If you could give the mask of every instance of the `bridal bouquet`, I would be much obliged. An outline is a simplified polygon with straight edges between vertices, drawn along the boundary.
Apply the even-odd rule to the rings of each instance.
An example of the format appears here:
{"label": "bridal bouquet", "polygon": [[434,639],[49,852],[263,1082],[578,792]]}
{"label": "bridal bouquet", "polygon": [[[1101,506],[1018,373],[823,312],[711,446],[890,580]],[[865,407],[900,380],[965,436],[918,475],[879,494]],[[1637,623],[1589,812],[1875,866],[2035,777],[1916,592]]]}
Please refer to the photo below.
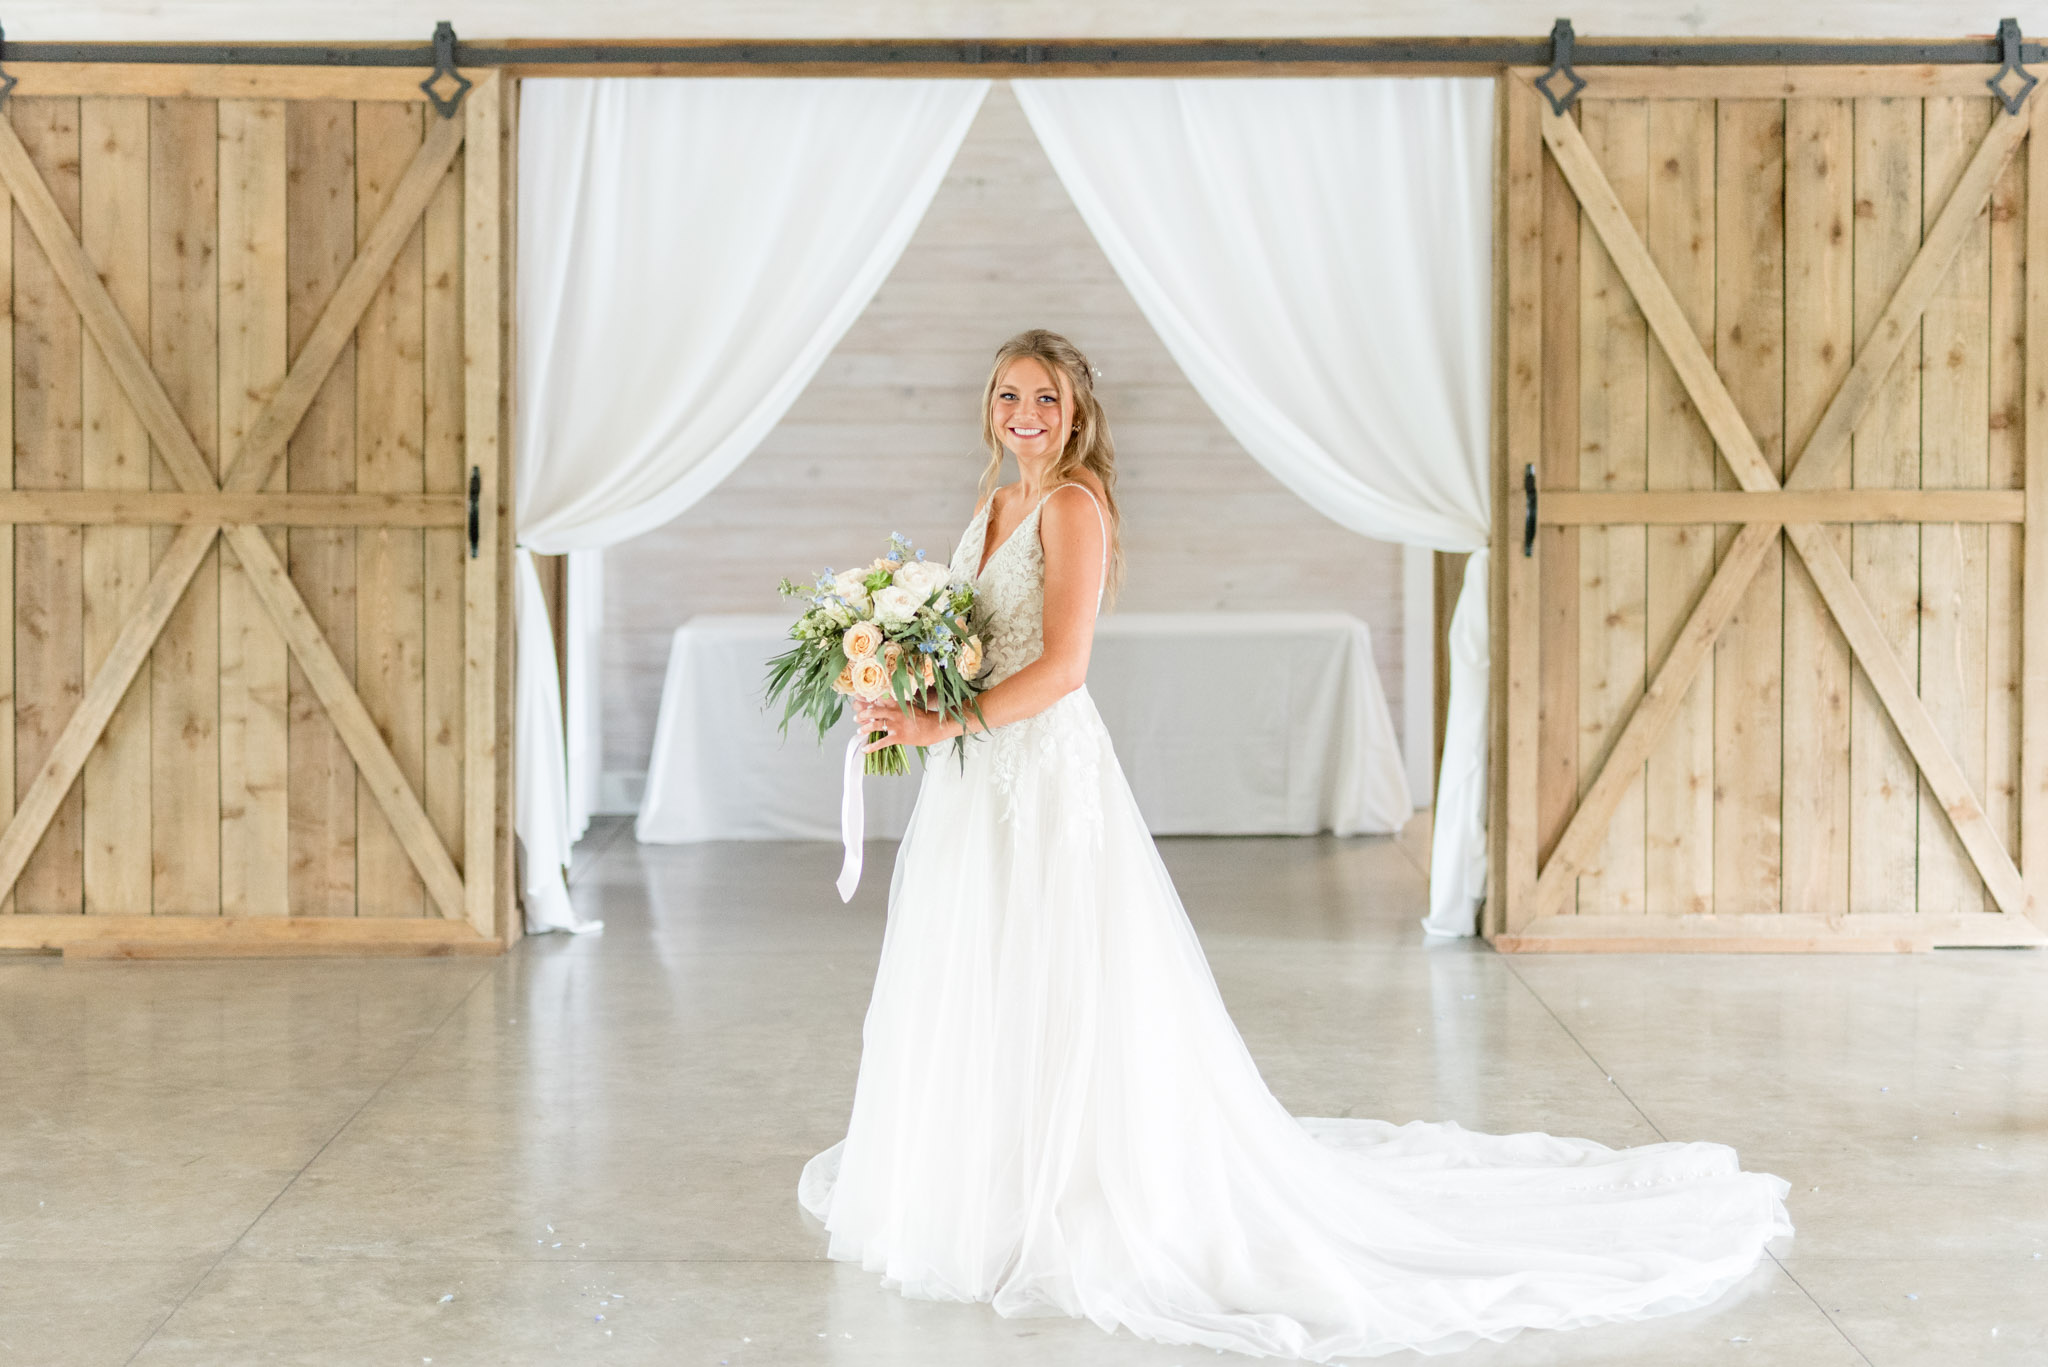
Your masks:
{"label": "bridal bouquet", "polygon": [[[789,630],[795,646],[769,663],[767,701],[784,700],[783,731],[799,715],[815,722],[821,739],[840,718],[846,697],[916,703],[957,721],[977,714],[974,679],[982,667],[982,642],[969,628],[976,593],[970,584],[951,582],[948,567],[929,561],[901,535],[891,535],[889,553],[863,568],[834,573],[828,569],[808,588],[784,579],[779,586],[784,597],[804,598],[808,606]],[[866,756],[866,774],[905,774],[908,768],[902,745],[891,746]]]}

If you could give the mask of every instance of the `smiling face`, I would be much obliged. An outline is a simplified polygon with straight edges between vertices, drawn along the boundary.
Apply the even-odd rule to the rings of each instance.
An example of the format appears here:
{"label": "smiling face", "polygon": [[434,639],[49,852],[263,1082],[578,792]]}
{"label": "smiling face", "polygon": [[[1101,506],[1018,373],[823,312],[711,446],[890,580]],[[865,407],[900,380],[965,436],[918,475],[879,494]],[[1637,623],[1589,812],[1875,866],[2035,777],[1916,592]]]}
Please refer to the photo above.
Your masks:
{"label": "smiling face", "polygon": [[1062,390],[1053,371],[1035,357],[1020,357],[1007,364],[998,377],[990,398],[990,421],[998,440],[1015,455],[1021,466],[1040,466],[1050,463],[1061,451],[1074,423],[1072,398]]}

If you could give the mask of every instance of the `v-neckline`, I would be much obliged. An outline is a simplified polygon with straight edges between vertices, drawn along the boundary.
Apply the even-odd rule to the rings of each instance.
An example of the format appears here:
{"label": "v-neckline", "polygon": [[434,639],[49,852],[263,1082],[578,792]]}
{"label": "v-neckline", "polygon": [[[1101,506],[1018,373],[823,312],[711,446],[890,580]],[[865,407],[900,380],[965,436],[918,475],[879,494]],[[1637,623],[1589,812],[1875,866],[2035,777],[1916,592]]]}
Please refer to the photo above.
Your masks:
{"label": "v-neckline", "polygon": [[987,542],[992,519],[994,495],[982,511],[983,525],[982,555],[975,577],[976,583],[985,575],[989,564],[1015,537],[1049,495],[1050,490],[1003,539],[993,550],[988,549]]}

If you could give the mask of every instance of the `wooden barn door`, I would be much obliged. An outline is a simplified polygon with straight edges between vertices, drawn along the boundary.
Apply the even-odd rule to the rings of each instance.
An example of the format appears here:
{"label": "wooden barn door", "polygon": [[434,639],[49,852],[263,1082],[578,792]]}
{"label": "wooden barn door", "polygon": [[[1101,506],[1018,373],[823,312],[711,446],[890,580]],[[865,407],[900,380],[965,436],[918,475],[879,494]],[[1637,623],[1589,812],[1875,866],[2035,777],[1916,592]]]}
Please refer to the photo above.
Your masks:
{"label": "wooden barn door", "polygon": [[2040,95],[2010,114],[1984,85],[1991,68],[1598,71],[1562,117],[1521,71],[1503,79],[1504,180],[1501,536],[1495,559],[1504,720],[1496,802],[1496,943],[1505,949],[1879,949],[2038,944],[2048,842],[2048,145],[2028,135],[2048,112]]}
{"label": "wooden barn door", "polygon": [[419,71],[25,64],[0,116],[0,245],[0,298],[12,297],[11,327],[0,327],[0,424],[12,430],[11,457],[0,468],[0,756],[0,945],[104,954],[487,951],[499,945],[500,647],[501,304],[504,266],[500,80],[485,74],[450,113],[429,104]]}

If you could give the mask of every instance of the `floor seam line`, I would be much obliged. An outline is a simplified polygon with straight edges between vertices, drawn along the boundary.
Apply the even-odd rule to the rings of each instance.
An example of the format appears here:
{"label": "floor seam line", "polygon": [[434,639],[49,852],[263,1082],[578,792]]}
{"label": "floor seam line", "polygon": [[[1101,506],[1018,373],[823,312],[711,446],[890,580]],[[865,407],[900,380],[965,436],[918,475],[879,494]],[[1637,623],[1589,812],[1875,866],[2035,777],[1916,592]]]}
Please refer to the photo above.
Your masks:
{"label": "floor seam line", "polygon": [[1511,956],[1503,956],[1510,973],[1551,1018],[1650,1128],[1660,1141],[1668,1141],[1668,1137],[1662,1129],[1576,1034],[1541,994],[1520,973]]}
{"label": "floor seam line", "polygon": [[476,991],[497,970],[494,965],[484,969],[393,1071],[349,1114],[250,1220],[241,1231],[192,1282],[178,1300],[152,1327],[123,1362],[123,1367],[133,1363],[204,1282],[225,1260],[247,1235],[332,1144],[390,1084],[410,1066]]}
{"label": "floor seam line", "polygon": [[573,845],[571,858],[572,874],[565,882],[565,886],[571,886],[580,881],[608,856],[631,825],[629,821],[621,820],[607,833],[602,843],[591,852],[580,871],[574,869],[575,862]]}
{"label": "floor seam line", "polygon": [[1766,1254],[1779,1269],[1807,1298],[1829,1323],[1847,1344],[1868,1367],[1873,1367],[1871,1360],[1861,1347],[1842,1327],[1828,1310],[1779,1257],[1767,1249]]}

